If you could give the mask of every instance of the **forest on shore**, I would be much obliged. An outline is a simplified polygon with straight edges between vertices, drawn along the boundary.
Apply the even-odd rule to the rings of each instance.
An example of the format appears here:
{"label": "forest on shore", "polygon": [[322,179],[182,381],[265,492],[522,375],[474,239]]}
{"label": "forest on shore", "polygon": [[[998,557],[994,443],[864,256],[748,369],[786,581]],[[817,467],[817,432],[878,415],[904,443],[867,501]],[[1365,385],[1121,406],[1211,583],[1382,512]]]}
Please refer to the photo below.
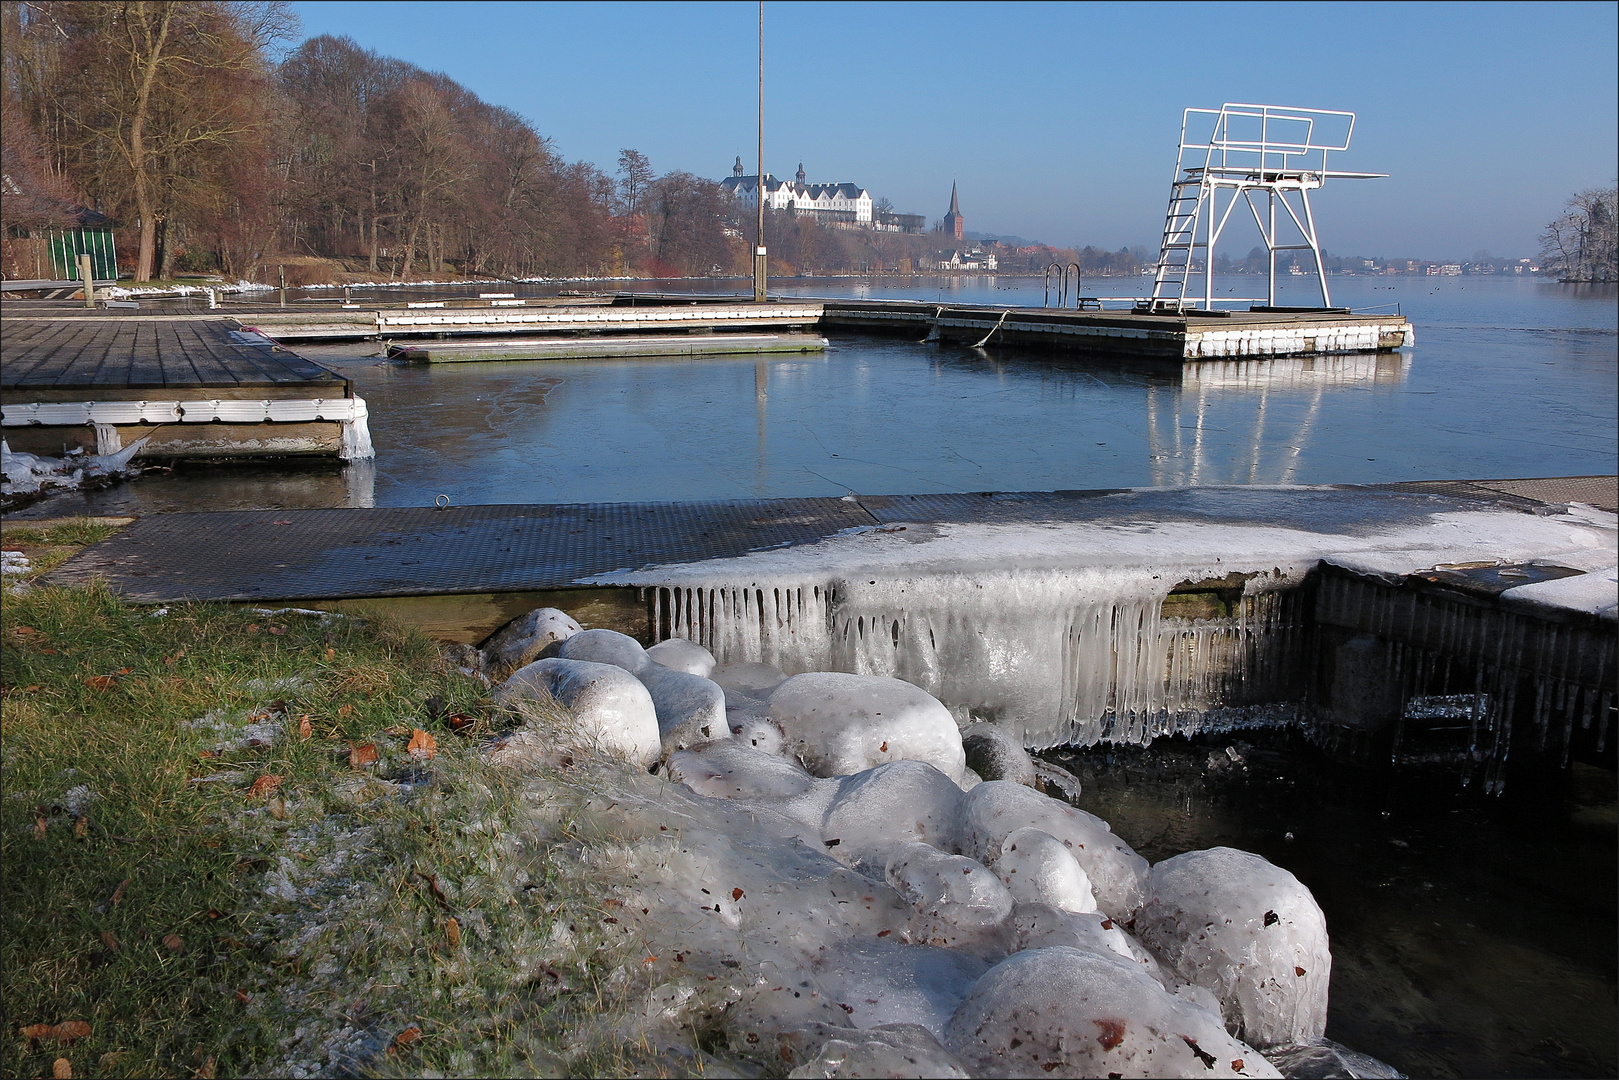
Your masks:
{"label": "forest on shore", "polygon": [[[111,221],[122,271],[142,281],[199,273],[267,281],[283,265],[290,285],[360,278],[399,280],[747,274],[757,221],[711,180],[681,171],[658,172],[644,154],[625,148],[611,173],[587,161],[568,162],[528,120],[441,75],[330,35],[300,40],[298,18],[285,3],[193,0],[4,0],[0,119],[6,180],[0,211],[7,244],[91,217]],[[836,273],[919,267],[931,252],[965,245],[940,233],[913,235],[834,227],[788,212],[769,212],[764,229],[773,273]],[[1077,261],[1087,273],[1135,273],[1139,254],[1029,246],[1001,250],[1002,271],[1040,272],[1052,261]]]}

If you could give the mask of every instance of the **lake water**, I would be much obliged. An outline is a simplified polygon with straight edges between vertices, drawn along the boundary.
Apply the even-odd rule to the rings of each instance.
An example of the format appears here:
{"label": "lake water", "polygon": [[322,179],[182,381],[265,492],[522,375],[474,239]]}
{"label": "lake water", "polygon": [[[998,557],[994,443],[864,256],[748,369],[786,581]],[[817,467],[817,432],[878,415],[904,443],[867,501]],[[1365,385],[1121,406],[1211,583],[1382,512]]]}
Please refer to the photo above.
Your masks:
{"label": "lake water", "polygon": [[[1397,306],[1416,326],[1416,347],[1397,353],[1250,364],[1238,379],[1229,365],[1168,366],[837,335],[825,356],[405,366],[379,360],[375,344],[298,347],[351,378],[370,405],[375,465],[182,469],[104,492],[46,500],[23,515],[143,513],[168,510],[431,504],[441,494],[458,504],[686,499],[1207,484],[1348,483],[1615,473],[1619,330],[1614,290],[1510,278],[1353,278],[1330,279],[1336,304]],[[1289,734],[1247,738],[1244,769],[1208,767],[1215,746],[1172,740],[1144,750],[1094,750],[1061,759],[1087,782],[1086,803],[1152,859],[1221,843],[1258,852],[1301,876],[1325,909],[1335,951],[1329,1035],[1418,1076],[1613,1076],[1616,1071],[1615,818],[1612,774],[1586,769],[1488,802],[1445,777],[1437,783],[1336,767]],[[887,297],[1039,306],[1041,280],[983,278],[954,281],[777,281],[773,290],[787,295]],[[731,292],[738,283],[643,282],[633,288]],[[1086,282],[1085,295],[1130,295],[1141,280]],[[1222,295],[1252,294],[1257,278],[1221,282]],[[477,293],[473,289],[411,290],[410,297]],[[1294,281],[1281,301],[1314,302]],[[554,295],[557,286],[510,291]]]}
{"label": "lake water", "polygon": [[[1350,483],[1614,473],[1616,469],[1616,351],[1619,341],[1614,290],[1507,277],[1349,277],[1329,279],[1336,304],[1397,307],[1416,325],[1416,346],[1404,351],[1246,364],[1162,365],[839,334],[825,355],[407,366],[378,360],[376,345],[298,345],[298,350],[352,378],[369,404],[377,461],[344,477],[336,467],[185,469],[107,492],[38,504],[30,514],[349,505],[427,505],[443,494],[456,504],[609,501],[1122,487],[1199,484]],[[1041,279],[965,279],[808,279],[775,283],[778,293],[1041,305]],[[1125,295],[1142,288],[1145,278],[1087,281],[1086,295]],[[634,289],[735,291],[736,282],[640,282]],[[1250,295],[1263,285],[1256,277],[1221,280],[1222,294]],[[410,296],[477,293],[475,288],[410,290]],[[1307,278],[1279,299],[1309,302]]]}

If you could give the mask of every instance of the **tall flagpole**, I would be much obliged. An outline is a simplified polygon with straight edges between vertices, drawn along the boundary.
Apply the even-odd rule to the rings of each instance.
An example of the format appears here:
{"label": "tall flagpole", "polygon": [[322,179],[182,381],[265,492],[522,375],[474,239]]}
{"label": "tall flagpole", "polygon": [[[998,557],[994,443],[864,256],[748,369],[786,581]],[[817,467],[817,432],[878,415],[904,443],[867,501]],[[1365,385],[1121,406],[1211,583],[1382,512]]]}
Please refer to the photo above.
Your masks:
{"label": "tall flagpole", "polygon": [[763,168],[764,100],[763,84],[764,66],[764,0],[759,0],[758,91],[758,156],[756,176],[757,229],[753,261],[754,279],[754,302],[764,303],[767,298],[767,250],[764,237],[764,220],[765,176]]}

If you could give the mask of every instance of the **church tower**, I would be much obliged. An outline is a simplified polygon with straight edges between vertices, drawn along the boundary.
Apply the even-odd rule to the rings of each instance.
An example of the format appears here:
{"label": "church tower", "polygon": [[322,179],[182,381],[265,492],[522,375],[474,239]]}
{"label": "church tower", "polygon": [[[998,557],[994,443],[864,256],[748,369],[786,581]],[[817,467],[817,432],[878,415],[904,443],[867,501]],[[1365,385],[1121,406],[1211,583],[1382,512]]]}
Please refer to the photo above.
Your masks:
{"label": "church tower", "polygon": [[796,181],[799,186],[804,186],[806,181],[806,173],[802,162],[800,161],[796,175]]}
{"label": "church tower", "polygon": [[733,176],[740,177],[744,175],[744,167],[741,160],[740,155],[737,155],[733,169]]}
{"label": "church tower", "polygon": [[957,240],[963,239],[964,229],[964,220],[959,208],[956,185],[953,180],[950,207],[942,222],[943,231],[951,235]]}

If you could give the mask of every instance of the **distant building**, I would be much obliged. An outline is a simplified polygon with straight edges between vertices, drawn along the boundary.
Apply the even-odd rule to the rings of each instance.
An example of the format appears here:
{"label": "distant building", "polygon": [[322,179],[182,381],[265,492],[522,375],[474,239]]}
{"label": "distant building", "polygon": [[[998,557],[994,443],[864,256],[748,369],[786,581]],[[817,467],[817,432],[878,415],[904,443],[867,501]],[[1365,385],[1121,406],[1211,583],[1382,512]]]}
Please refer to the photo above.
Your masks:
{"label": "distant building", "polygon": [[[766,173],[763,182],[765,205],[771,209],[792,211],[826,221],[852,223],[869,227],[874,224],[873,201],[868,191],[853,183],[807,184],[804,166],[800,163],[794,182],[781,181]],[[744,175],[740,157],[738,157],[732,175],[721,182],[721,187],[734,198],[751,206],[757,206],[760,183],[757,176]]]}
{"label": "distant building", "polygon": [[992,252],[976,247],[968,251],[953,250],[946,255],[930,264],[930,268],[939,271],[995,271],[998,267],[998,257]]}
{"label": "distant building", "polygon": [[953,180],[950,207],[942,222],[942,230],[957,240],[963,239],[964,233],[964,219],[959,209],[956,184]]}

